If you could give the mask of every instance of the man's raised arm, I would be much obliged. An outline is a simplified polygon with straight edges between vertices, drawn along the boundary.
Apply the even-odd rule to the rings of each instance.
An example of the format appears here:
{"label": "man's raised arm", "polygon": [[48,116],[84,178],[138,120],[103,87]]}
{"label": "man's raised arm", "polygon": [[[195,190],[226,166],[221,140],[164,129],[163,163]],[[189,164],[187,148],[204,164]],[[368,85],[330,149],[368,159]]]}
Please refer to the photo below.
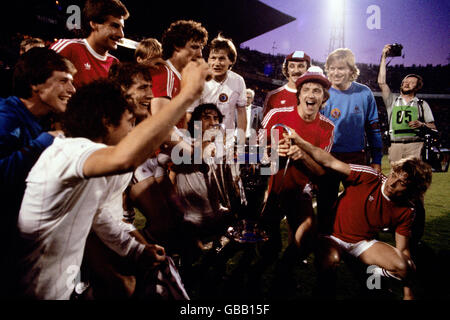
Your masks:
{"label": "man's raised arm", "polygon": [[386,56],[391,47],[391,45],[385,45],[385,46],[382,51],[382,54],[380,63],[380,67],[378,77],[378,84],[380,88],[382,93],[382,97],[385,104],[391,91],[389,87],[386,82]]}
{"label": "man's raised arm", "polygon": [[204,60],[198,60],[195,62],[191,62],[184,68],[180,93],[165,107],[164,112],[159,112],[143,121],[135,128],[117,145],[95,151],[84,163],[83,172],[86,177],[102,176],[132,171],[145,161],[161,144],[175,125],[185,113],[187,108],[199,97],[203,89],[205,79],[210,73],[208,66]]}

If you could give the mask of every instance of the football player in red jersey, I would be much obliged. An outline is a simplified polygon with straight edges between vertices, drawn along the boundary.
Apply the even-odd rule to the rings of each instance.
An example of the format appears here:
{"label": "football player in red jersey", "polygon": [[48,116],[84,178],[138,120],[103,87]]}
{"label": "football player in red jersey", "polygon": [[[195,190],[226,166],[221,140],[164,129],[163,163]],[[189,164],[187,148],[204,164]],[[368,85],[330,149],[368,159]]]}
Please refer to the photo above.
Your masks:
{"label": "football player in red jersey", "polygon": [[[415,298],[411,289],[412,274],[415,270],[415,266],[410,256],[409,239],[411,232],[411,227],[414,217],[414,211],[411,207],[415,200],[422,197],[431,184],[432,172],[430,166],[418,159],[412,158],[406,158],[392,164],[390,174],[386,177],[372,168],[367,166],[348,164],[338,160],[327,152],[310,144],[294,132],[279,143],[279,154],[290,156],[294,159],[301,159],[307,154],[325,168],[332,169],[345,177],[346,191],[336,204],[335,211],[336,215],[332,234],[325,237],[323,249],[316,258],[320,275],[332,275],[339,264],[343,252],[353,256],[363,263],[373,267],[371,273],[381,276],[398,279],[404,282],[404,300]],[[395,247],[383,242],[376,240],[377,234],[385,228],[395,231]]]}
{"label": "football player in red jersey", "polygon": [[[152,72],[154,100],[152,100],[151,113],[155,114],[161,110],[178,94],[180,89],[181,73],[184,68],[190,61],[202,58],[202,50],[208,39],[208,32],[200,23],[190,20],[181,20],[173,22],[163,34],[161,41],[162,49],[162,57],[167,64],[160,65],[156,72]],[[177,126],[185,128],[189,119],[185,118]]]}
{"label": "football player in red jersey", "polygon": [[74,84],[76,88],[91,82],[100,78],[107,78],[110,66],[119,60],[108,52],[117,49],[118,42],[124,37],[124,22],[129,17],[129,13],[126,7],[122,4],[120,0],[87,0],[83,10],[83,30],[86,34],[86,39],[60,39],[49,47],[71,61],[75,66],[78,71],[74,77]]}
{"label": "football player in red jersey", "polygon": [[288,83],[268,93],[265,100],[263,110],[264,117],[271,109],[278,108],[295,106],[297,105],[296,88],[296,82],[300,76],[306,72],[311,65],[311,59],[307,54],[302,51],[294,51],[286,57],[282,67],[282,72],[288,81]]}
{"label": "football player in red jersey", "polygon": [[[263,258],[260,264],[262,268],[266,262],[277,257],[281,248],[280,225],[281,220],[286,216],[289,229],[289,243],[277,265],[274,282],[275,286],[272,290],[279,298],[279,294],[290,294],[284,287],[293,283],[291,274],[293,265],[298,261],[303,261],[311,253],[315,238],[315,222],[312,201],[310,176],[319,176],[325,173],[322,168],[310,158],[305,157],[297,161],[292,161],[286,170],[280,169],[277,173],[270,177],[269,183],[270,187],[268,198],[261,220],[261,226],[268,232],[269,240],[262,246]],[[264,143],[264,134],[272,139],[271,135],[272,127],[280,123],[290,127],[316,146],[329,152],[333,143],[334,124],[319,112],[329,97],[328,90],[331,84],[319,67],[313,66],[296,81],[298,105],[287,108],[272,109],[264,118],[262,125],[265,131],[260,130],[259,141]],[[270,141],[273,148],[276,141]],[[272,138],[276,139],[276,135]]]}

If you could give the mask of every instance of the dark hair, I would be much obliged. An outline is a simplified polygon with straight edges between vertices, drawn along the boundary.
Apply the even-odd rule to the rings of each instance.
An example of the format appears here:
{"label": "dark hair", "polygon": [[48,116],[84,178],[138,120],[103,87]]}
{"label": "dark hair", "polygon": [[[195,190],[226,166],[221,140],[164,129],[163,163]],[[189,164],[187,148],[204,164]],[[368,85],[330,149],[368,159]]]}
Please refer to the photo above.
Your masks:
{"label": "dark hair", "polygon": [[227,55],[233,66],[235,64],[237,57],[237,52],[235,46],[232,41],[233,40],[223,37],[220,33],[217,37],[212,40],[209,47],[210,53],[215,51],[224,50],[228,52]]}
{"label": "dark hair", "polygon": [[290,59],[292,60],[284,60],[283,64],[282,65],[282,73],[288,80],[289,76],[288,70],[289,62],[306,62],[306,69],[310,69],[308,68],[312,66],[311,65],[310,60],[307,59],[303,60],[294,60]]}
{"label": "dark hair", "polygon": [[406,199],[413,202],[422,198],[424,194],[429,187],[432,181],[432,169],[430,165],[417,158],[411,157],[404,158],[391,164],[392,171],[398,173],[402,172],[406,173],[407,177],[407,186],[405,196]]}
{"label": "dark hair", "polygon": [[70,61],[48,48],[36,47],[29,50],[18,58],[18,62],[16,63],[13,75],[13,95],[26,99],[32,97],[32,85],[44,84],[52,75],[54,71],[60,71],[69,73],[73,75],[76,73],[76,69]]}
{"label": "dark hair", "polygon": [[133,84],[133,80],[135,76],[141,74],[146,81],[152,81],[150,70],[152,70],[148,66],[134,62],[121,62],[123,63],[118,63],[111,66],[108,77],[111,80],[115,82],[119,85],[124,89],[124,91],[128,90]]}
{"label": "dark hair", "polygon": [[196,121],[200,121],[202,116],[203,112],[207,110],[213,110],[217,112],[219,119],[219,123],[222,123],[223,119],[223,115],[219,109],[215,104],[207,103],[209,104],[202,104],[196,107],[192,113],[191,118],[188,124],[188,131],[190,132],[191,136],[194,136],[194,122]]}
{"label": "dark hair", "polygon": [[100,24],[106,21],[108,16],[112,16],[118,18],[122,17],[126,20],[129,16],[129,12],[123,3],[119,0],[87,0],[83,9],[83,18],[82,23],[85,36],[88,36],[92,31],[90,24],[91,21]]}
{"label": "dark hair", "polygon": [[72,96],[67,105],[66,111],[62,117],[62,127],[66,136],[71,137],[84,137],[93,140],[106,137],[108,133],[106,123],[115,126],[119,126],[123,113],[127,110],[133,113],[133,108],[129,104],[122,94],[120,87],[112,81],[107,79],[100,79],[92,82],[82,87]]}
{"label": "dark hair", "polygon": [[172,57],[176,47],[185,47],[188,41],[192,40],[196,42],[200,42],[204,45],[206,44],[208,37],[208,33],[206,29],[201,25],[201,23],[190,20],[178,20],[180,21],[173,22],[165,32],[163,33],[161,41],[163,52],[163,59],[166,60]]}
{"label": "dark hair", "polygon": [[[33,47],[45,47],[45,43],[42,39],[38,38],[25,38],[20,44],[20,49],[19,51],[20,55],[21,55]],[[28,50],[27,49],[27,47],[31,47]]]}

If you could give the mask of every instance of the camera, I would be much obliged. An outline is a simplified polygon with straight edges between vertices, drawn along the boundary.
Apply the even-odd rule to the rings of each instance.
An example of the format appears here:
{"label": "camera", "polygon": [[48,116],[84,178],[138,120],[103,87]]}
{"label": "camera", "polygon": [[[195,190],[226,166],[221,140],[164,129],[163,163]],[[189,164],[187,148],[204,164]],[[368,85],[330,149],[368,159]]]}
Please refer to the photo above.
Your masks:
{"label": "camera", "polygon": [[440,137],[440,135],[438,131],[434,129],[432,129],[426,126],[423,126],[419,128],[416,133],[420,138],[425,139],[429,138],[432,141],[438,141]]}
{"label": "camera", "polygon": [[400,56],[402,55],[402,51],[403,47],[402,45],[397,43],[393,43],[390,48],[386,55],[388,57],[395,57]]}

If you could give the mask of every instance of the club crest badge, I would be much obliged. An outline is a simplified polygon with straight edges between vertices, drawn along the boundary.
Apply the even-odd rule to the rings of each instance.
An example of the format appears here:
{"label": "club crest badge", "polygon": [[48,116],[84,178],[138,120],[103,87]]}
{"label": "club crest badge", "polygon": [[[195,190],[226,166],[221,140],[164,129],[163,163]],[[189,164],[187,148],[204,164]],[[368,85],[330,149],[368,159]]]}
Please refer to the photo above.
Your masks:
{"label": "club crest badge", "polygon": [[220,102],[224,103],[228,101],[228,97],[225,93],[221,93],[223,94],[220,94],[218,99],[219,99]]}
{"label": "club crest badge", "polygon": [[330,114],[332,118],[337,119],[341,116],[341,111],[337,108],[333,108],[335,109],[332,109]]}

